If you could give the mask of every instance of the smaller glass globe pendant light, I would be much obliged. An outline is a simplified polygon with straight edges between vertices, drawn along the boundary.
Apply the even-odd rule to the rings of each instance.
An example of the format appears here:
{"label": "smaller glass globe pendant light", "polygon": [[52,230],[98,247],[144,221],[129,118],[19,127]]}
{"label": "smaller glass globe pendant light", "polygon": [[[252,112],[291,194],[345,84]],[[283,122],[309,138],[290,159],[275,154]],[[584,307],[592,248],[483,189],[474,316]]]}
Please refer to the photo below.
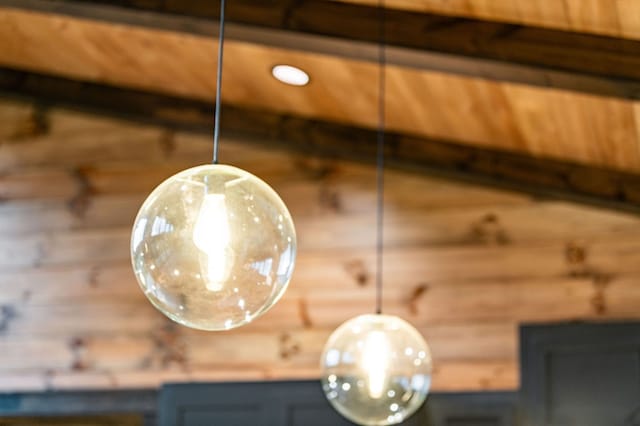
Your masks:
{"label": "smaller glass globe pendant light", "polygon": [[346,321],[332,333],[323,350],[321,361],[321,381],[324,392],[331,405],[342,415],[356,424],[365,425],[392,425],[404,421],[421,407],[429,390],[431,378],[431,355],[427,344],[418,331],[407,322],[396,316],[379,314],[365,314]]}
{"label": "smaller glass globe pendant light", "polygon": [[273,189],[254,175],[235,167],[217,164],[224,23],[224,0],[221,5],[214,135],[214,155],[213,164],[197,166],[180,172],[161,183],[142,204],[134,223],[131,239],[131,259],[136,278],[145,295],[156,308],[173,320],[188,327],[205,330],[226,330],[244,325],[264,313],[280,299],[287,287],[293,271],[296,255],[296,234],[292,219],[284,203]]}
{"label": "smaller glass globe pendant light", "polygon": [[405,420],[419,409],[426,399],[431,383],[432,362],[429,347],[419,332],[407,322],[396,316],[382,314],[382,272],[384,172],[385,62],[384,35],[384,1],[380,0],[379,9],[382,15],[380,20],[379,95],[379,123],[377,147],[377,201],[376,314],[361,315],[347,321],[337,328],[328,339],[321,356],[321,384],[328,401],[341,414],[354,423],[369,426],[380,426],[397,424]]}

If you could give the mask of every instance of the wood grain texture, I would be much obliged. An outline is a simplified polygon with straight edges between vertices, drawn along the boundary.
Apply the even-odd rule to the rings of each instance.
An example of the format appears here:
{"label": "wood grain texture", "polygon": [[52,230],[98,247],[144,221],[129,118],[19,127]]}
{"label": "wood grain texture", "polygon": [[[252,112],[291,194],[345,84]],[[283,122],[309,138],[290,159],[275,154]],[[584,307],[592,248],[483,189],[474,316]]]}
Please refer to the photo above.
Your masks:
{"label": "wood grain texture", "polygon": [[[479,78],[638,100],[640,91],[638,54],[640,42],[486,21],[398,10],[386,10],[386,24],[387,60],[389,64]],[[229,19],[239,25],[231,24],[227,32],[227,39],[294,52],[301,51],[376,63],[379,26],[376,7],[317,0],[296,1],[288,0],[272,1],[267,8],[263,2],[249,0],[229,10]],[[21,10],[54,17],[66,17],[105,24],[112,27],[121,25],[159,31],[166,34],[183,34],[196,37],[208,37],[218,30],[206,18],[213,18],[217,12],[211,3],[187,1],[182,4],[124,1],[117,8],[110,4],[88,4],[67,0],[52,2],[48,0],[0,0],[0,6],[5,10]],[[127,56],[139,58],[148,55],[148,50],[142,50],[149,42],[142,42],[124,46],[137,52]],[[110,55],[115,51],[105,51],[99,46],[102,55]],[[128,66],[133,65],[129,59],[124,58]],[[108,44],[117,43],[112,36]],[[167,43],[175,43],[178,38],[174,38]],[[72,54],[82,53],[74,48]]]}
{"label": "wood grain texture", "polygon": [[[640,6],[635,0],[476,0],[472,1],[458,0],[449,1],[437,0],[386,0],[387,7],[408,10],[446,14],[454,16],[477,18],[558,29],[570,31],[583,32],[635,39],[640,38]],[[378,3],[374,0],[336,0],[344,2],[373,5]]]}
{"label": "wood grain texture", "polygon": [[[5,199],[0,205],[0,390],[5,392],[62,389],[102,389],[156,387],[167,381],[262,380],[318,377],[318,357],[329,334],[343,321],[373,309],[375,171],[371,166],[266,149],[224,139],[221,152],[223,160],[256,173],[281,193],[296,220],[301,245],[293,282],[282,300],[268,314],[246,327],[222,334],[191,331],[170,322],[146,301],[130,270],[128,248],[130,226],[139,203],[158,182],[177,170],[209,158],[210,138],[176,131],[167,150],[166,129],[55,109],[40,113],[41,132],[7,133],[0,144],[0,192]],[[518,389],[517,328],[522,322],[538,322],[638,318],[640,295],[636,285],[640,275],[640,219],[634,216],[565,203],[537,200],[521,195],[450,182],[401,171],[387,171],[384,309],[411,321],[429,340],[435,360],[434,389],[442,391]],[[7,119],[7,128],[31,120],[30,104],[6,103]]]}
{"label": "wood grain texture", "polygon": [[[440,138],[478,147],[486,147],[632,172],[640,171],[640,155],[637,116],[632,102],[553,89],[535,89],[511,83],[504,83],[389,65],[387,93],[388,129],[401,133]],[[213,100],[214,87],[211,70],[215,69],[215,46],[212,39],[196,35],[11,9],[1,9],[0,18],[0,65],[51,73],[72,78],[202,100]],[[371,128],[376,126],[376,87],[377,69],[375,64],[320,54],[265,46],[230,40],[226,48],[224,100],[233,105]],[[285,86],[272,78],[269,71],[275,63],[292,63],[305,69],[312,74],[312,84],[303,88]],[[495,48],[498,59],[505,50],[536,56],[537,50],[516,47],[540,36],[533,32],[523,32],[517,40],[505,40]],[[589,57],[591,46],[574,40],[566,40],[585,48],[571,61],[595,67],[593,73],[606,72],[611,65]],[[638,47],[622,44],[619,60],[632,73],[637,73]],[[451,39],[445,31],[433,37],[433,42],[446,49]],[[567,58],[562,47],[541,56]],[[193,112],[172,109],[164,114],[189,114]],[[51,61],[51,51],[58,52],[55,61]]]}
{"label": "wood grain texture", "polygon": [[[640,38],[640,11],[636,0],[429,0],[385,0],[385,6],[389,9],[425,13],[432,13],[458,17],[470,18],[524,25],[536,26],[553,29],[635,39]],[[291,2],[284,0],[277,1],[273,0],[268,3],[250,0],[228,4],[228,14],[232,22],[246,21],[263,23],[263,25],[274,26],[290,23],[295,13],[287,13],[297,8],[314,7],[321,3],[321,8],[331,1],[318,0]],[[116,5],[136,10],[152,11],[167,14],[180,14],[211,19],[217,17],[219,5],[199,0],[117,0]],[[341,3],[373,7],[377,7],[377,0],[330,0]],[[49,10],[64,10],[64,6],[55,4],[47,6]],[[94,3],[114,4],[107,0],[98,0]]]}

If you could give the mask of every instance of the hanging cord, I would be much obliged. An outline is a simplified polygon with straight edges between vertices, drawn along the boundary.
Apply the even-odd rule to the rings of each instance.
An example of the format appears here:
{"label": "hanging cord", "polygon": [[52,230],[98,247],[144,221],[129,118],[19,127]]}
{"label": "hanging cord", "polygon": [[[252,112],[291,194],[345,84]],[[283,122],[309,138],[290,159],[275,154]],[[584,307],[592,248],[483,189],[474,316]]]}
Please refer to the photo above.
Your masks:
{"label": "hanging cord", "polygon": [[385,132],[385,114],[386,74],[385,70],[386,58],[386,51],[385,28],[386,20],[384,0],[379,0],[378,6],[379,16],[379,64],[378,110],[377,158],[376,164],[377,166],[377,221],[376,262],[376,313],[381,315],[382,311],[383,275],[383,234],[384,204],[384,154]]}
{"label": "hanging cord", "polygon": [[221,99],[222,68],[223,62],[224,37],[225,21],[225,0],[221,0],[220,5],[219,35],[218,42],[217,74],[216,81],[215,108],[214,115],[213,156],[213,164],[218,164],[218,155],[219,135],[220,121]]}

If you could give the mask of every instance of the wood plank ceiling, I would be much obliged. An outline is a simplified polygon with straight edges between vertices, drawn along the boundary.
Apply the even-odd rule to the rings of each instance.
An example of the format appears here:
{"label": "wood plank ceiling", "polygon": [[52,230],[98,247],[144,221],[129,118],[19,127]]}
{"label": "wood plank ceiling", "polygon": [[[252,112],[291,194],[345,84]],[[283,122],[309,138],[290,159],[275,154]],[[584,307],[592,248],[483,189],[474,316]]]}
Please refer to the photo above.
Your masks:
{"label": "wood plank ceiling", "polygon": [[[509,83],[501,83],[394,66],[388,67],[387,106],[387,125],[390,130],[423,136],[447,139],[476,146],[497,148],[633,172],[640,171],[640,109],[637,103],[550,89],[542,90]],[[191,98],[210,100],[214,95],[215,44],[212,39],[188,34],[104,23],[71,17],[8,9],[2,13],[0,29],[0,63],[6,66],[25,69]],[[252,43],[229,41],[226,53],[224,100],[231,104],[375,128],[377,117],[377,72],[375,64],[326,55],[274,48]],[[270,76],[270,68],[277,63],[294,64],[310,72],[313,83],[304,88],[284,86]]]}
{"label": "wood plank ceiling", "polygon": [[[230,1],[230,16],[235,17],[226,51],[221,159],[260,175],[279,191],[295,217],[300,237],[300,257],[292,286],[280,303],[260,321],[224,335],[196,332],[172,325],[146,302],[131,273],[127,249],[131,221],[144,196],[168,174],[210,158],[210,138],[191,131],[209,131],[215,67],[214,1],[118,1],[119,6],[62,0],[0,0],[0,200],[0,360],[0,391],[157,386],[167,380],[226,380],[316,377],[320,348],[333,328],[350,317],[371,310],[375,206],[375,171],[371,165],[377,113],[375,49],[377,11],[370,6],[329,1]],[[429,339],[436,359],[435,390],[518,389],[517,326],[524,322],[639,318],[639,217],[528,195],[532,193],[580,199],[637,212],[640,204],[640,63],[640,43],[633,41],[640,3],[619,0],[617,24],[595,8],[613,2],[581,1],[391,1],[387,98],[388,155],[394,168],[387,173],[385,283],[385,310],[411,320]],[[270,78],[270,67],[279,62],[297,65],[311,73],[311,85],[301,88],[287,87]],[[515,187],[518,193],[453,182],[424,174],[435,170],[446,176]],[[144,124],[92,115],[78,109],[148,121]],[[544,29],[492,23],[492,19],[548,27]]]}
{"label": "wood plank ceiling", "polygon": [[[637,3],[633,0],[471,0],[386,0],[387,7],[409,10],[500,21],[519,24],[539,26],[570,31],[584,32],[626,38],[640,38],[640,16]],[[378,0],[336,0],[352,3],[378,5]]]}

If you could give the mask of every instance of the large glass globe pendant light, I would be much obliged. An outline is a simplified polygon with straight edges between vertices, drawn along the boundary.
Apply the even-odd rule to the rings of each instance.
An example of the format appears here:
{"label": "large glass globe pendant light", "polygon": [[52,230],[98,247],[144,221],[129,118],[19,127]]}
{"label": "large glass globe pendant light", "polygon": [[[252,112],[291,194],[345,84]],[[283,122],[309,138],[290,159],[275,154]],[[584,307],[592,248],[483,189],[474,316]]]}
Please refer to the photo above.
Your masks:
{"label": "large glass globe pendant light", "polygon": [[132,262],[136,277],[146,296],[156,308],[175,321],[189,327],[206,330],[226,330],[246,324],[265,312],[278,301],[286,289],[292,274],[296,252],[296,235],[291,217],[284,203],[268,185],[252,174],[232,166],[215,164],[195,167],[178,173],[160,184],[144,202],[135,221],[131,241]]}
{"label": "large glass globe pendant light", "polygon": [[224,0],[221,5],[214,135],[214,164],[198,166],[180,172],[161,183],[144,202],[135,220],[131,238],[131,259],[136,278],[144,293],[154,306],[171,319],[188,327],[205,330],[226,330],[244,325],[264,313],[280,299],[287,287],[293,271],[296,255],[296,234],[292,219],[285,205],[276,192],[256,176],[235,167],[217,164],[224,22]]}
{"label": "large glass globe pendant light", "polygon": [[393,425],[404,421],[422,406],[430,389],[432,365],[430,350],[425,340],[413,326],[396,316],[382,314],[383,203],[384,195],[384,147],[385,85],[384,0],[380,0],[379,9],[382,15],[380,21],[379,92],[379,123],[377,147],[377,200],[376,313],[358,316],[345,322],[334,331],[326,343],[321,356],[321,384],[328,401],[339,413],[356,424],[371,426]]}

